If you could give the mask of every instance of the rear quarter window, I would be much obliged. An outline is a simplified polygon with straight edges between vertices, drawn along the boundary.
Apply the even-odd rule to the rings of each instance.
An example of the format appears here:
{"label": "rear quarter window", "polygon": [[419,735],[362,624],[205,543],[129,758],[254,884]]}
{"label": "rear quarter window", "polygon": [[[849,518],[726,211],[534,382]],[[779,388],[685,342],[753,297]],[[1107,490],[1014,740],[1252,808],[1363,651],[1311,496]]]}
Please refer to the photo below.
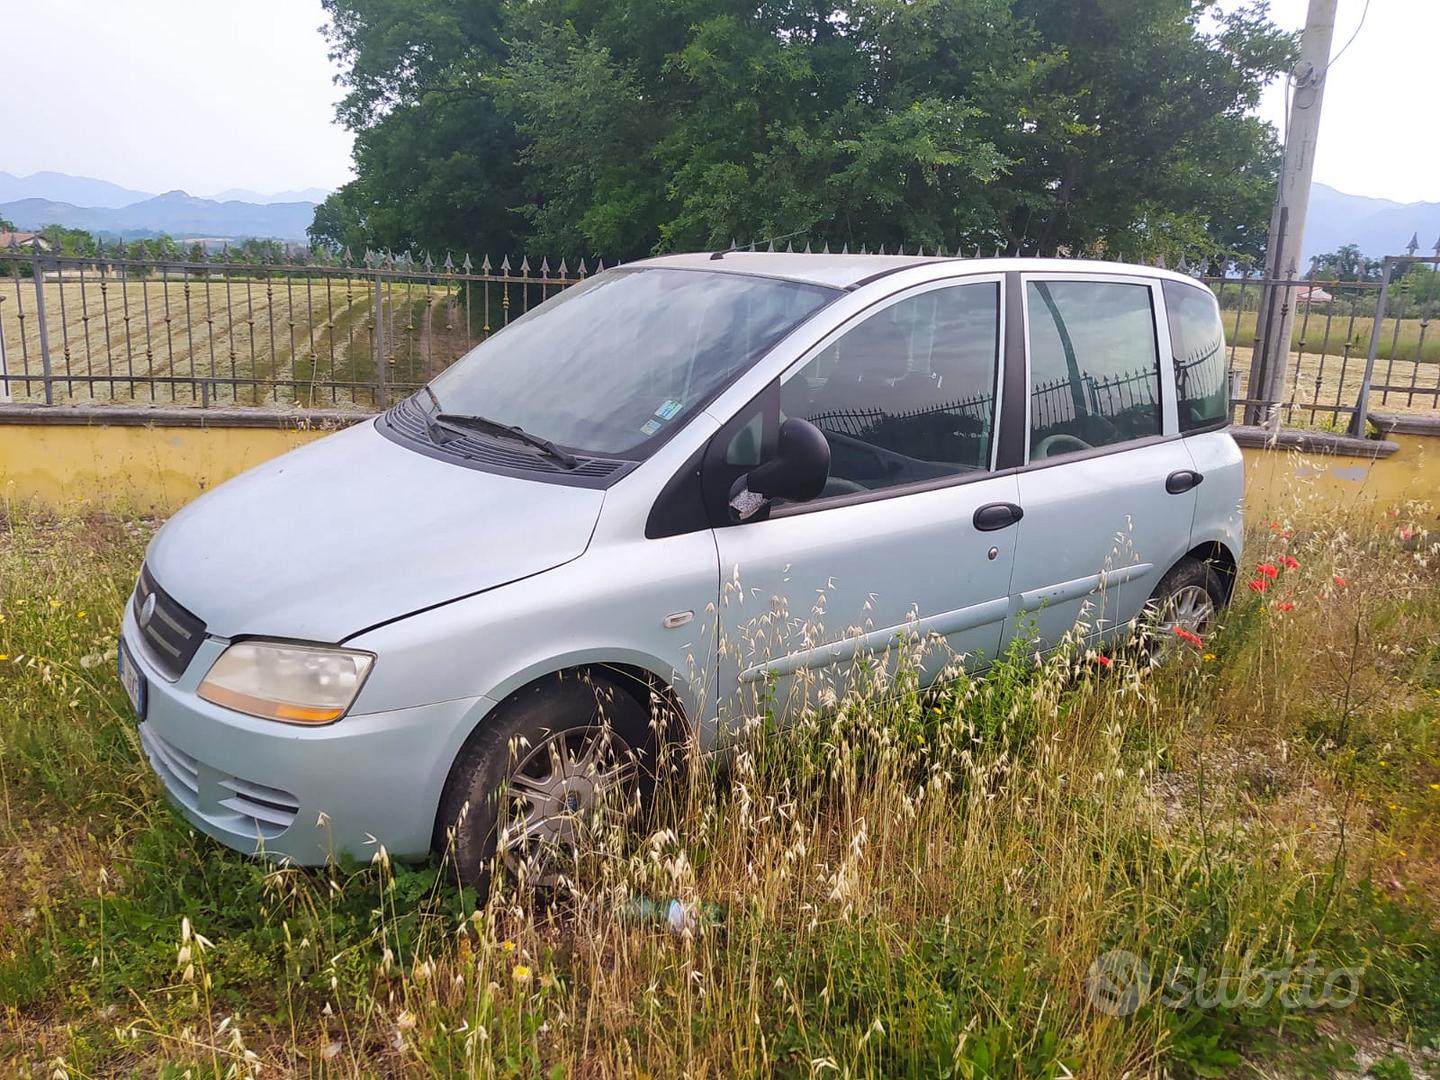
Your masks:
{"label": "rear quarter window", "polygon": [[1209,289],[1166,280],[1163,287],[1170,331],[1176,381],[1178,425],[1181,433],[1213,429],[1227,425],[1230,417],[1228,375],[1223,328],[1217,301]]}

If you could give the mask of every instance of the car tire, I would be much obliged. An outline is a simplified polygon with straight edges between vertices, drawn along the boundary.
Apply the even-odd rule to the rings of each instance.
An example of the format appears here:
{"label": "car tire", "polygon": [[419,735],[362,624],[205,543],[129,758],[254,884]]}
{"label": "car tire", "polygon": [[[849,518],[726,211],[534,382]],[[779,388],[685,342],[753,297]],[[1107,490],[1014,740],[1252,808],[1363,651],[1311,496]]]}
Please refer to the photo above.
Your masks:
{"label": "car tire", "polygon": [[[556,883],[533,856],[552,858],[565,843],[564,828],[576,829],[580,818],[596,806],[628,810],[648,807],[653,793],[656,738],[646,708],[612,681],[586,671],[566,673],[529,685],[498,706],[470,738],[453,765],[441,799],[434,840],[435,852],[450,859],[462,885],[475,888],[482,900],[487,896],[495,868],[504,866],[531,885],[545,886]],[[522,838],[532,831],[528,816],[523,831],[514,827],[521,814],[542,810],[554,822],[539,844],[547,850],[526,855]],[[595,758],[587,767],[581,759],[587,744],[594,748]],[[613,773],[616,784],[605,787]],[[502,833],[508,846],[501,850]]]}
{"label": "car tire", "polygon": [[1215,621],[1228,599],[1224,580],[1212,564],[1187,556],[1174,565],[1161,579],[1146,606],[1147,636],[1156,641],[1163,641],[1176,625],[1202,637],[1214,629]]}

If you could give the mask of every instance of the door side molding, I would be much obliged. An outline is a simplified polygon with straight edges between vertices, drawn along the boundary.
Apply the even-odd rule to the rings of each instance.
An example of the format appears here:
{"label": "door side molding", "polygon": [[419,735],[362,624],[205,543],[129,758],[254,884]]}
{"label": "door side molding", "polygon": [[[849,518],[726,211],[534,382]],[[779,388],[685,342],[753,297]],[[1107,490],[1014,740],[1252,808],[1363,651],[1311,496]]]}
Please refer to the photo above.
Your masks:
{"label": "door side molding", "polygon": [[1009,609],[1009,597],[997,597],[974,605],[866,633],[856,633],[821,646],[788,654],[776,660],[751,666],[740,673],[739,680],[742,684],[756,683],[770,676],[784,677],[803,669],[820,669],[850,660],[864,652],[880,652],[900,641],[911,643],[931,635],[949,635],[1003,620]]}

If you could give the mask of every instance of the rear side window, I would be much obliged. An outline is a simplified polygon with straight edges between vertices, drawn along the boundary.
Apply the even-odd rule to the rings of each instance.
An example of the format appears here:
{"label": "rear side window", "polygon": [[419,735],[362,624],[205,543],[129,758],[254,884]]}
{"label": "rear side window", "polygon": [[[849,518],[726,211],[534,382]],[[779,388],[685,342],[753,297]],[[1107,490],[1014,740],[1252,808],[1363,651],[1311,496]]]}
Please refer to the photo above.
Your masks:
{"label": "rear side window", "polygon": [[1027,326],[1030,367],[1030,460],[1036,461],[1159,435],[1162,431],[1159,366],[1151,288],[1145,285],[1107,282],[1064,281],[1031,281],[1027,283]]}
{"label": "rear side window", "polygon": [[1229,419],[1228,371],[1224,353],[1224,334],[1218,305],[1211,290],[1166,280],[1163,287],[1170,331],[1177,385],[1177,405],[1179,429],[1183,432],[1202,430],[1224,425]]}

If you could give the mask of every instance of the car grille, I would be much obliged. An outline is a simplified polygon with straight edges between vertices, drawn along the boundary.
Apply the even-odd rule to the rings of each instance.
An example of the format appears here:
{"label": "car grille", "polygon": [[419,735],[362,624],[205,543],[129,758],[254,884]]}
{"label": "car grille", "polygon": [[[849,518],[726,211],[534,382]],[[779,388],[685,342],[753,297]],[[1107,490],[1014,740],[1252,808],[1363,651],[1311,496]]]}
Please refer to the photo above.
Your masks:
{"label": "car grille", "polygon": [[[165,677],[173,681],[182,674],[195,654],[205,636],[205,623],[174,600],[157,585],[147,567],[142,568],[133,599],[133,609],[139,630],[151,659]],[[146,611],[152,595],[154,599],[153,611]]]}
{"label": "car grille", "polygon": [[290,827],[299,811],[299,803],[295,796],[283,790],[225,774],[203,764],[160,736],[147,722],[139,730],[142,745],[153,767],[172,797],[191,812],[202,816],[234,834],[268,840],[278,837]]}
{"label": "car grille", "polygon": [[[520,444],[513,445],[484,437],[457,433],[443,444],[445,451],[475,462],[529,472],[559,474],[595,479],[605,477],[628,465],[628,461],[599,458],[582,458],[575,469],[568,469],[537,452]],[[416,442],[432,446],[428,433],[424,406],[413,397],[401,400],[384,415],[384,421],[390,429]]]}

